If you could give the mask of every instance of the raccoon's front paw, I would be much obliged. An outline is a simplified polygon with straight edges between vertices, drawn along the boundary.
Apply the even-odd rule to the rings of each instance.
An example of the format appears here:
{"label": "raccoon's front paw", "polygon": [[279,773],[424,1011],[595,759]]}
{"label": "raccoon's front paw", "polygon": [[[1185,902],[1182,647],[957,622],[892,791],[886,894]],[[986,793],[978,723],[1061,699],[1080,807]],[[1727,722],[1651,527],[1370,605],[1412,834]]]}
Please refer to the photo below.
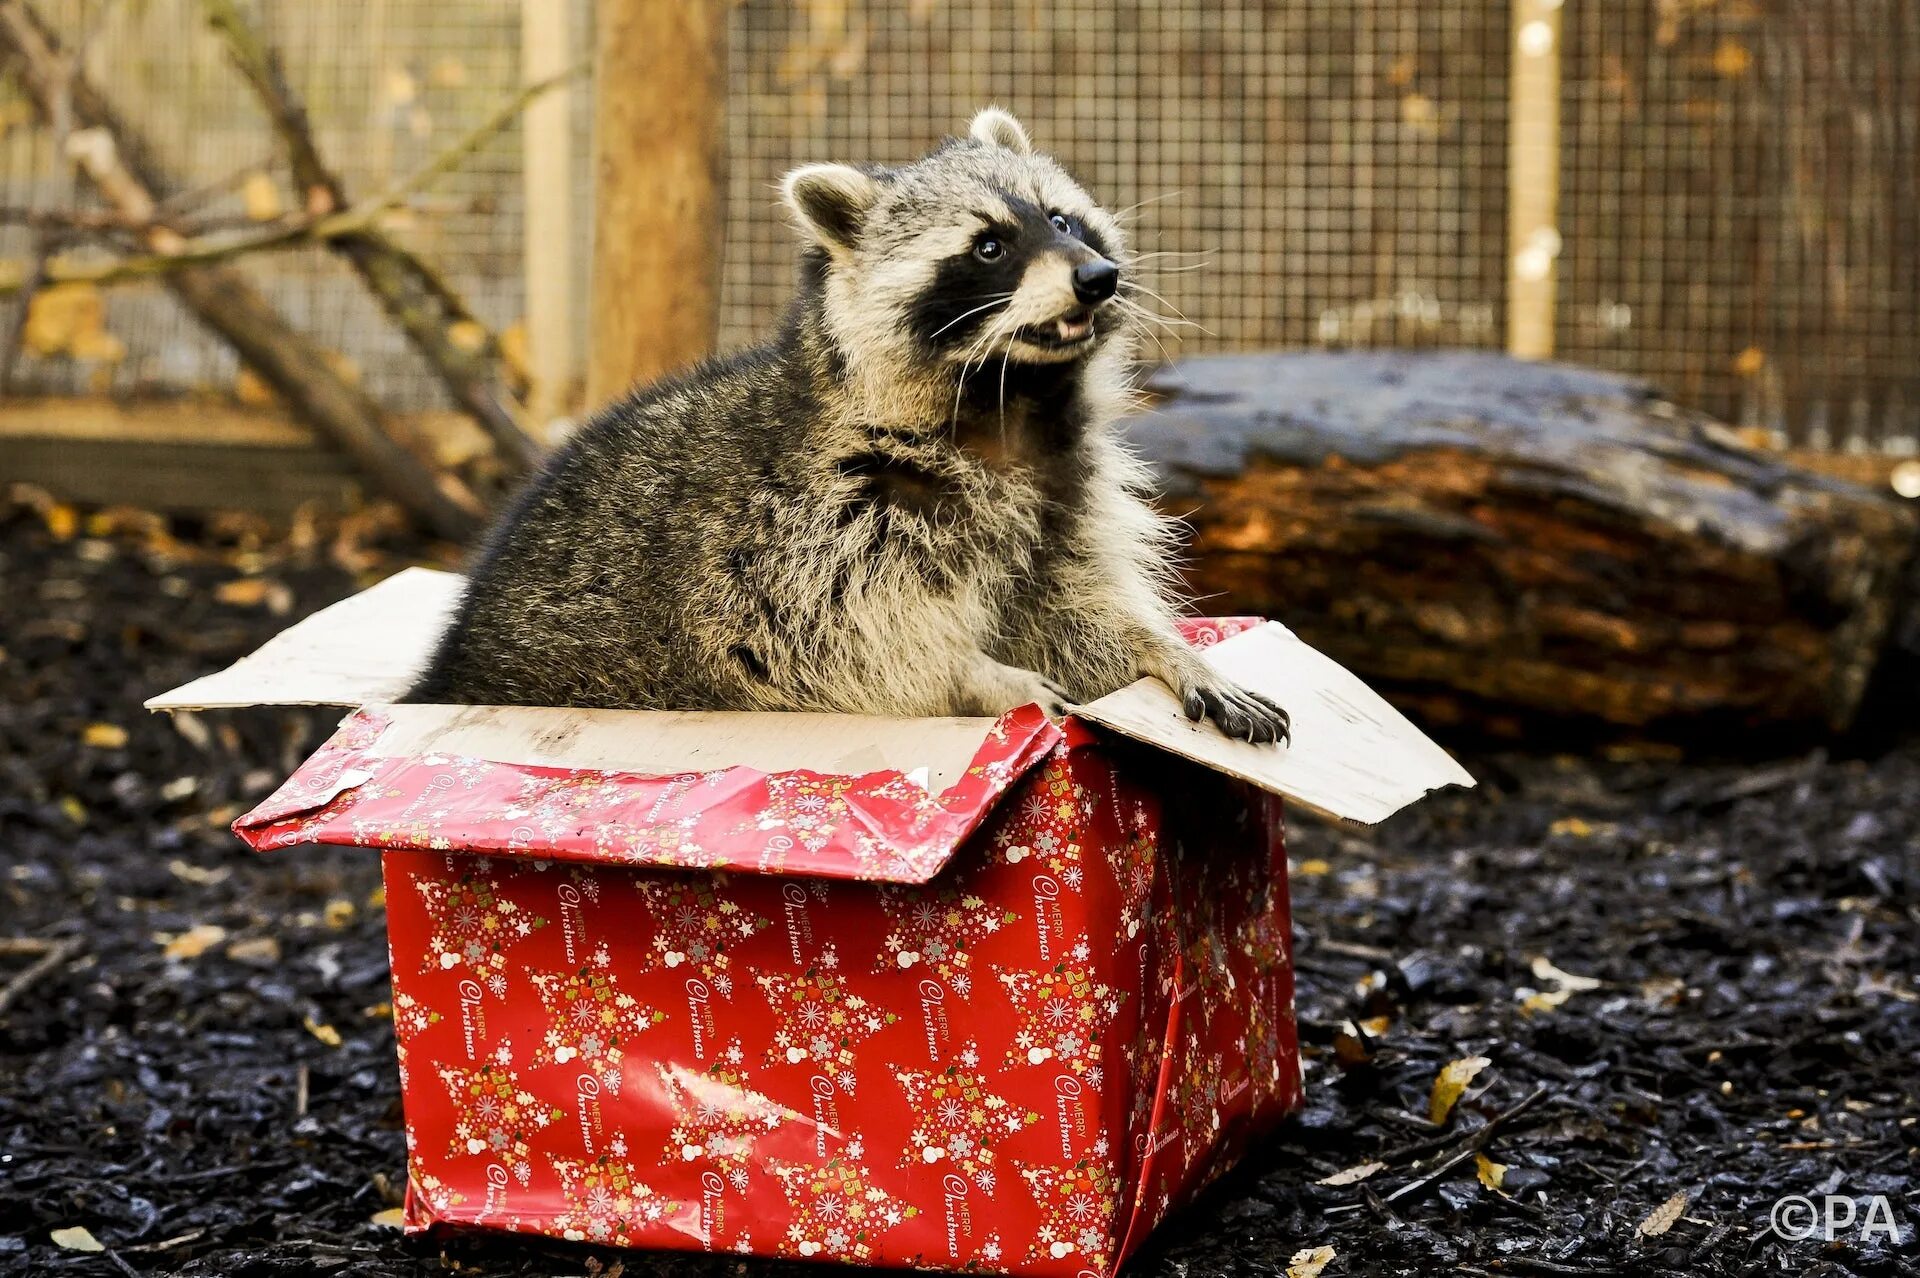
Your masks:
{"label": "raccoon's front paw", "polygon": [[1194,721],[1210,717],[1226,736],[1257,744],[1290,742],[1290,716],[1287,710],[1260,694],[1217,679],[1210,682],[1192,682],[1181,690],[1181,702],[1186,716]]}
{"label": "raccoon's front paw", "polygon": [[1070,712],[1073,702],[1064,689],[1037,672],[988,661],[974,671],[972,695],[965,698],[975,713],[997,716],[1020,706],[1038,703],[1050,719],[1061,720]]}

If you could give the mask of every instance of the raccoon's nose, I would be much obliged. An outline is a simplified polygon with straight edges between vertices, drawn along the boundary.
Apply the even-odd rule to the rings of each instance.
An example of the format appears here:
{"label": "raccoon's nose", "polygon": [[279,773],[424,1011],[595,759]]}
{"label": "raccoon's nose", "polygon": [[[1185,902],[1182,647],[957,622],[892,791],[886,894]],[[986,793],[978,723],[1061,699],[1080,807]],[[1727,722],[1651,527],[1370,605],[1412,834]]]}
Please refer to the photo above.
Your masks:
{"label": "raccoon's nose", "polygon": [[1110,299],[1116,291],[1120,273],[1119,267],[1114,263],[1102,258],[1075,266],[1072,274],[1074,290],[1077,300],[1083,304],[1090,305]]}

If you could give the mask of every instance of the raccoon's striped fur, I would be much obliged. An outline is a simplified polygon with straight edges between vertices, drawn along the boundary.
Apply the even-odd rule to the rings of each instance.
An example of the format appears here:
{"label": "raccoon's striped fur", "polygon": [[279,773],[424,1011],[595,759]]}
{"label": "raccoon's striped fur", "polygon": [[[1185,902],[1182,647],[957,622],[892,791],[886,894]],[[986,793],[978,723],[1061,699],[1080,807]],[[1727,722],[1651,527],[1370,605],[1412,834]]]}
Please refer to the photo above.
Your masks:
{"label": "raccoon's striped fur", "polygon": [[1112,431],[1129,395],[1128,254],[1121,228],[1003,112],[989,108],[968,134],[899,169],[812,165],[788,175],[783,196],[805,240],[798,295],[773,340],[637,392],[589,421],[528,485],[488,537],[452,626],[410,698],[417,701],[688,709],[817,710],[905,715],[988,715],[1037,700],[1054,714],[1149,674],[1171,685],[1194,718],[1209,714],[1228,734],[1265,742],[1285,736],[1284,711],[1219,679],[1176,635],[1168,582],[1169,529],[1142,499],[1145,476]]}

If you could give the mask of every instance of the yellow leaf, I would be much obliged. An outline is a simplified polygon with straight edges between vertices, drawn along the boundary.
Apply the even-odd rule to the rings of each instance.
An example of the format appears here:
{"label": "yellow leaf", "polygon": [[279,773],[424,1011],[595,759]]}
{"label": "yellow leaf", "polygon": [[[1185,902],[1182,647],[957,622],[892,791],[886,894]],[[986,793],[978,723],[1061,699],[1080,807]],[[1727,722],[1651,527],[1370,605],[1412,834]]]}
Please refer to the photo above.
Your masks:
{"label": "yellow leaf", "polygon": [[276,401],[275,393],[260,377],[249,369],[242,368],[237,374],[233,386],[234,395],[242,404],[253,407],[265,407],[273,405]]}
{"label": "yellow leaf", "polygon": [[1757,375],[1765,366],[1767,359],[1765,352],[1758,347],[1750,346],[1741,351],[1735,359],[1732,368],[1739,376],[1748,377]]}
{"label": "yellow leaf", "polygon": [[270,589],[270,582],[264,578],[255,577],[237,579],[223,584],[216,588],[215,597],[221,603],[243,607],[255,607],[264,602]]}
{"label": "yellow leaf", "polygon": [[227,932],[224,927],[208,924],[199,924],[182,933],[174,934],[157,934],[156,939],[162,942],[166,957],[188,959],[198,957],[211,947],[225,940]]}
{"label": "yellow leaf", "polygon": [[1477,1075],[1491,1063],[1488,1058],[1475,1056],[1455,1060],[1447,1064],[1435,1078],[1430,1096],[1429,1119],[1436,1124],[1445,1123],[1459,1099]]}
{"label": "yellow leaf", "polygon": [[97,722],[87,726],[82,735],[83,744],[92,748],[113,750],[124,748],[128,741],[128,732],[118,725],[104,722]]}
{"label": "yellow leaf", "polygon": [[1637,1232],[1644,1237],[1658,1237],[1669,1231],[1685,1212],[1691,1200],[1691,1191],[1682,1189],[1652,1211],[1637,1227]]}
{"label": "yellow leaf", "polygon": [[306,1029],[317,1039],[329,1047],[337,1048],[341,1046],[343,1041],[339,1032],[329,1024],[319,1022],[308,1016],[303,1022]]}
{"label": "yellow leaf", "polygon": [[98,289],[87,283],[68,283],[54,286],[36,293],[29,301],[26,321],[21,332],[21,341],[30,352],[43,357],[74,353],[75,340],[85,341],[104,334],[106,304]]}
{"label": "yellow leaf", "polygon": [[325,908],[324,918],[327,927],[337,930],[342,928],[353,919],[356,913],[356,908],[352,901],[342,898],[336,898],[328,901]]}
{"label": "yellow leaf", "polygon": [[1322,1179],[1316,1183],[1323,1186],[1342,1186],[1358,1183],[1367,1179],[1385,1169],[1385,1163],[1372,1161],[1350,1167]]}
{"label": "yellow leaf", "polygon": [[403,1208],[388,1208],[374,1214],[370,1219],[370,1223],[377,1228],[398,1229],[403,1228],[405,1219]]}
{"label": "yellow leaf", "polygon": [[1504,1179],[1508,1166],[1493,1162],[1483,1154],[1475,1153],[1476,1176],[1482,1185],[1490,1190],[1501,1191]]}
{"label": "yellow leaf", "polygon": [[1550,827],[1550,835],[1569,835],[1573,837],[1586,837],[1592,833],[1592,826],[1583,819],[1576,817],[1568,817],[1554,821]]}
{"label": "yellow leaf", "polygon": [[87,823],[89,815],[86,808],[76,796],[66,795],[60,798],[59,805],[63,813],[75,826],[83,826]]}
{"label": "yellow leaf", "polygon": [[1323,859],[1312,858],[1298,864],[1297,873],[1304,877],[1321,877],[1330,873],[1331,869],[1330,863]]}
{"label": "yellow leaf", "polygon": [[501,356],[515,377],[523,381],[530,378],[528,342],[524,320],[516,320],[499,334],[498,341]]}
{"label": "yellow leaf", "polygon": [[448,326],[447,335],[449,341],[456,349],[469,354],[476,353],[486,348],[489,334],[483,325],[473,319],[462,319]]}
{"label": "yellow leaf", "polygon": [[1536,979],[1551,982],[1562,989],[1573,992],[1585,992],[1599,989],[1603,983],[1599,979],[1569,973],[1558,968],[1545,955],[1533,957],[1530,970]]}
{"label": "yellow leaf", "polygon": [[1286,1271],[1286,1278],[1317,1278],[1337,1254],[1332,1246],[1321,1246],[1314,1248],[1300,1250],[1294,1253]]}
{"label": "yellow leaf", "polygon": [[76,332],[68,348],[70,354],[76,359],[107,363],[114,363],[124,358],[127,352],[126,344],[115,336],[103,330]]}
{"label": "yellow leaf", "polygon": [[385,90],[388,101],[395,104],[404,104],[411,103],[417,95],[417,85],[412,75],[403,67],[390,67],[386,73],[385,80]]}
{"label": "yellow leaf", "polygon": [[227,957],[236,961],[266,964],[278,962],[281,956],[281,948],[277,939],[271,936],[259,936],[238,941],[229,946],[226,951]]}
{"label": "yellow leaf", "polygon": [[1743,44],[1736,40],[1729,38],[1721,41],[1714,52],[1712,62],[1715,72],[1724,78],[1737,78],[1743,76],[1750,70],[1753,60],[1752,52]]}
{"label": "yellow leaf", "polygon": [[78,518],[74,508],[63,503],[56,503],[46,507],[42,514],[43,520],[51,536],[57,541],[63,542],[73,539],[78,529]]}
{"label": "yellow leaf", "polygon": [[284,206],[279,187],[269,174],[259,169],[247,174],[242,187],[242,198],[246,216],[253,221],[263,222],[275,220],[283,214]]}
{"label": "yellow leaf", "polygon": [[1530,1015],[1555,1010],[1566,1002],[1574,992],[1566,989],[1544,992],[1525,992],[1520,1003],[1523,1014]]}
{"label": "yellow leaf", "polygon": [[50,1240],[59,1247],[69,1250],[90,1253],[97,1253],[105,1250],[104,1245],[97,1241],[87,1228],[78,1226],[51,1230]]}

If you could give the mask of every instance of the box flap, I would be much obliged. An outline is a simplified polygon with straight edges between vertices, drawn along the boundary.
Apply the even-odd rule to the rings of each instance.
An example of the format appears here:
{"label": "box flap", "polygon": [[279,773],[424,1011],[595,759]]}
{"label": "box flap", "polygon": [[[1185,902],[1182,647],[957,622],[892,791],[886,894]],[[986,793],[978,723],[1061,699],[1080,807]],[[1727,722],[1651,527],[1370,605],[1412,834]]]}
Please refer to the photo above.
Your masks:
{"label": "box flap", "polygon": [[1264,693],[1289,710],[1292,718],[1292,742],[1289,746],[1255,745],[1227,738],[1211,724],[1187,721],[1173,693],[1158,680],[1141,680],[1075,711],[1077,716],[1244,780],[1322,813],[1368,824],[1378,823],[1431,791],[1449,785],[1474,786],[1471,775],[1360,679],[1275,622],[1244,631],[1204,649],[1202,658],[1244,687]]}
{"label": "box flap", "polygon": [[256,850],[322,843],[653,866],[675,866],[917,884],[935,876],[1004,792],[1063,738],[1036,705],[988,719],[897,720],[825,715],[611,711],[404,705],[359,711],[269,799],[235,823],[235,831]]}
{"label": "box flap", "polygon": [[231,667],[147,700],[147,709],[173,711],[265,705],[360,705],[394,700],[404,694],[424,666],[458,602],[465,579],[459,574],[411,567],[298,622]]}

